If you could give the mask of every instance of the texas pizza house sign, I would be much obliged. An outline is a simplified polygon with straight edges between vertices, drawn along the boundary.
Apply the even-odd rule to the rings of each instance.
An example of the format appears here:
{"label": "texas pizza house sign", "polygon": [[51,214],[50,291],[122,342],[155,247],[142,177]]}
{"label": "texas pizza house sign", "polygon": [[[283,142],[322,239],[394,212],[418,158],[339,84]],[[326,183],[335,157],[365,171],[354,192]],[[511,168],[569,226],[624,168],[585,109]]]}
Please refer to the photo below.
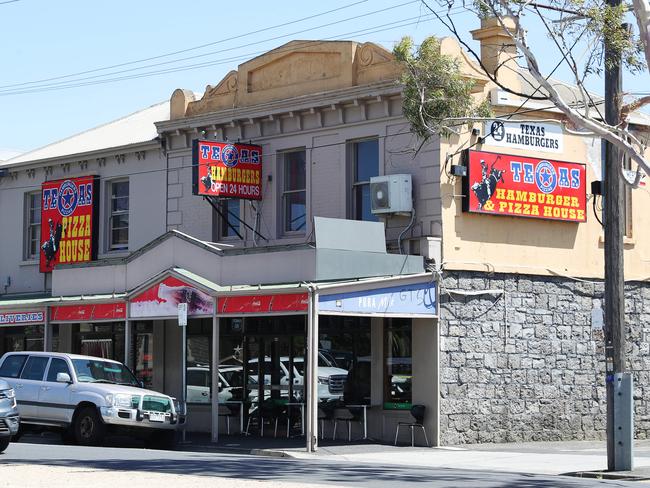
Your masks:
{"label": "texas pizza house sign", "polygon": [[97,242],[98,196],[99,180],[97,176],[82,177],[43,182],[42,190],[40,264],[39,268],[41,272],[51,272],[57,264],[67,264],[92,261],[96,259],[97,251]]}
{"label": "texas pizza house sign", "polygon": [[468,173],[464,180],[464,193],[463,210],[467,212],[578,222],[586,222],[586,166],[582,164],[478,151],[467,150],[464,155]]}

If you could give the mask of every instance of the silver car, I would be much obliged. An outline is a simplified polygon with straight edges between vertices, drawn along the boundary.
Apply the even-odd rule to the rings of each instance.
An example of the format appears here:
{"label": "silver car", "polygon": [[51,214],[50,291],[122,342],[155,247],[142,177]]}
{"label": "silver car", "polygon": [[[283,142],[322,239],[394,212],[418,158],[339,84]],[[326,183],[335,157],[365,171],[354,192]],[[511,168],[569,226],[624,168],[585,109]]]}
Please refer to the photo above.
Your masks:
{"label": "silver car", "polygon": [[74,441],[82,445],[99,445],[109,430],[121,430],[150,441],[153,447],[173,447],[178,427],[185,422],[185,408],[170,396],[143,388],[128,368],[120,362],[94,357],[52,352],[12,352],[4,355],[0,361],[0,375],[14,389],[22,424],[62,429],[66,440]]}
{"label": "silver car", "polygon": [[17,434],[19,427],[20,419],[17,407],[16,397],[14,391],[6,381],[0,379],[0,452],[3,452],[8,446],[12,437]]}

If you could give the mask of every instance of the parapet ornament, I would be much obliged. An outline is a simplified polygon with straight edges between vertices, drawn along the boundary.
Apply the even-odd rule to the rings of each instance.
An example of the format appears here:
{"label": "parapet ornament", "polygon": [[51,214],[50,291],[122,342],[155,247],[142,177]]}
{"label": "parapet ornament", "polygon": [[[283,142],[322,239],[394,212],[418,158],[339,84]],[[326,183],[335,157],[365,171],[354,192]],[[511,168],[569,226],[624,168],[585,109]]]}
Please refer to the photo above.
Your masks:
{"label": "parapet ornament", "polygon": [[189,102],[188,104],[185,116],[190,116],[232,107],[234,103],[238,85],[238,71],[232,70],[225,76],[219,84],[215,86],[207,85],[206,90],[201,100]]}
{"label": "parapet ornament", "polygon": [[390,52],[371,42],[366,42],[359,47],[359,65],[362,67],[366,67],[375,64],[390,62],[394,62],[394,58]]}

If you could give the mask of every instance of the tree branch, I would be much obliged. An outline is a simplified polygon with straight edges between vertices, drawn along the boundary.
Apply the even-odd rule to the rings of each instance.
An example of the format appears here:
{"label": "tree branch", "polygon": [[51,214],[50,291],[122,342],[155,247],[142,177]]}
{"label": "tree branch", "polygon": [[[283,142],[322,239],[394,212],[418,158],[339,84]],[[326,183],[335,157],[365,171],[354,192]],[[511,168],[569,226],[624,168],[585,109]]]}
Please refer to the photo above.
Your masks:
{"label": "tree branch", "polygon": [[[616,133],[617,129],[606,124],[598,122],[583,115],[569,106],[551,83],[541,74],[537,60],[522,32],[519,19],[506,2],[499,5],[505,9],[515,22],[515,32],[511,31],[505,24],[500,14],[494,7],[490,0],[487,5],[493,12],[501,26],[513,40],[526,59],[529,70],[538,83],[548,92],[550,99],[564,115],[577,126],[588,129],[617,147],[649,175],[650,173],[650,165],[629,142]],[[640,180],[640,174],[637,170],[637,175],[632,186],[637,187]]]}

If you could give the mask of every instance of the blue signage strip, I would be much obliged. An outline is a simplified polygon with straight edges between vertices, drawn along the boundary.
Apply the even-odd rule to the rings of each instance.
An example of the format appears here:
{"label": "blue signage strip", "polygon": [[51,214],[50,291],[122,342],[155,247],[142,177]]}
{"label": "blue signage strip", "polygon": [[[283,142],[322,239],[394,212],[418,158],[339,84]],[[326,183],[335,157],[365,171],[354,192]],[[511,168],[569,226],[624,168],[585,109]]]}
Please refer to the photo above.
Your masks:
{"label": "blue signage strip", "polygon": [[319,296],[319,313],[328,314],[364,315],[363,314],[392,316],[407,315],[437,316],[437,298],[435,282],[427,282],[390,287]]}

